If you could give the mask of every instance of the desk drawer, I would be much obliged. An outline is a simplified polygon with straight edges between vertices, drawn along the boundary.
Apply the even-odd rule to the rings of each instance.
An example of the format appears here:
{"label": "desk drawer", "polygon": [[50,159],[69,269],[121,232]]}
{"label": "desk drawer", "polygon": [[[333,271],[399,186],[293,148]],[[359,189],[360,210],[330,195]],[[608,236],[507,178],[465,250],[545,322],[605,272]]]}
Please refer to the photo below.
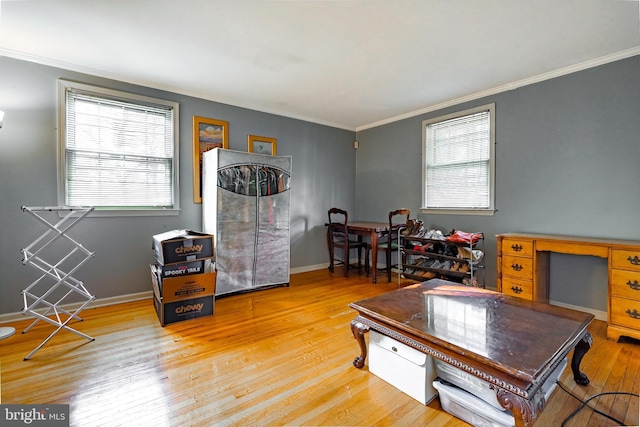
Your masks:
{"label": "desk drawer", "polygon": [[502,270],[503,280],[505,276],[510,277],[523,279],[532,280],[533,274],[533,260],[529,258],[523,258],[511,256],[504,256],[502,259]]}
{"label": "desk drawer", "polygon": [[508,255],[518,256],[525,257],[532,257],[533,251],[533,241],[529,240],[507,239],[502,239],[502,252],[503,256]]}
{"label": "desk drawer", "polygon": [[612,267],[615,269],[622,269],[636,271],[640,272],[640,251],[615,250],[615,248],[612,252]]}
{"label": "desk drawer", "polygon": [[612,296],[614,296],[636,300],[640,300],[640,272],[613,269],[611,279],[611,290]]}
{"label": "desk drawer", "polygon": [[611,323],[617,325],[637,330],[640,330],[640,301],[631,300],[623,298],[613,297],[611,300]]}
{"label": "desk drawer", "polygon": [[529,300],[533,300],[532,281],[514,279],[510,278],[502,278],[502,293],[506,295],[513,296]]}

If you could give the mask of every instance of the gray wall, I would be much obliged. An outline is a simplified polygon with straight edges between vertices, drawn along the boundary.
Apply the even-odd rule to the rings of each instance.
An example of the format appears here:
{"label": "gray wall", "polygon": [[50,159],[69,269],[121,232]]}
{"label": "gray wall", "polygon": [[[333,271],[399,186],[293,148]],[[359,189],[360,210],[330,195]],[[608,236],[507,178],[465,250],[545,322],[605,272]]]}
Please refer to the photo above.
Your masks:
{"label": "gray wall", "polygon": [[[294,272],[321,267],[327,262],[324,224],[328,206],[343,206],[359,219],[385,221],[389,210],[405,206],[432,228],[483,231],[486,236],[487,288],[495,287],[495,234],[519,231],[640,240],[637,214],[640,210],[640,120],[640,57],[635,57],[492,96],[472,102],[358,132],[359,148],[353,149],[354,132],[343,130],[82,74],[0,56],[0,108],[6,112],[4,128],[0,129],[0,296],[0,314],[22,310],[21,290],[37,277],[34,270],[22,265],[20,251],[45,229],[20,210],[21,206],[56,205],[56,79],[63,78],[180,102],[180,177],[182,213],[176,217],[88,218],[71,234],[97,255],[76,274],[99,299],[151,290],[147,264],[152,263],[151,235],[175,228],[200,228],[200,205],[192,203],[192,115],[197,115],[230,121],[230,149],[245,151],[247,133],[277,137],[278,154],[293,156],[291,263]],[[456,215],[419,215],[421,187],[421,120],[491,102],[496,102],[496,205],[498,212],[492,217]],[[551,300],[606,311],[606,263],[596,258],[554,254],[551,259]]]}
{"label": "gray wall", "polygon": [[[357,169],[357,215],[363,219],[384,220],[390,210],[405,207],[431,227],[447,231],[453,228],[486,233],[487,288],[494,288],[496,276],[496,234],[511,232],[527,232],[640,240],[638,216],[640,203],[640,56],[626,59],[430,113],[358,132]],[[424,215],[419,213],[421,198],[421,123],[425,119],[493,102],[496,106],[496,213],[493,217],[457,215]],[[591,257],[551,254],[551,300],[598,310],[606,311],[607,280],[606,261]]]}
{"label": "gray wall", "polygon": [[20,291],[39,276],[31,267],[22,265],[20,250],[47,229],[21,210],[21,206],[56,206],[57,94],[57,78],[64,78],[144,95],[180,102],[180,162],[181,214],[174,217],[137,217],[87,218],[69,233],[97,255],[75,274],[98,299],[149,291],[151,287],[148,264],[153,261],[151,249],[151,235],[177,228],[201,228],[201,204],[193,204],[192,163],[192,117],[196,115],[229,121],[230,150],[247,151],[247,134],[256,134],[277,138],[277,154],[292,156],[291,265],[294,270],[314,269],[328,262],[325,237],[326,212],[330,206],[341,206],[351,211],[355,210],[354,132],[264,113],[82,74],[6,57],[0,57],[0,110],[5,111],[5,123],[0,132],[0,308],[0,314],[20,312],[23,306]]}

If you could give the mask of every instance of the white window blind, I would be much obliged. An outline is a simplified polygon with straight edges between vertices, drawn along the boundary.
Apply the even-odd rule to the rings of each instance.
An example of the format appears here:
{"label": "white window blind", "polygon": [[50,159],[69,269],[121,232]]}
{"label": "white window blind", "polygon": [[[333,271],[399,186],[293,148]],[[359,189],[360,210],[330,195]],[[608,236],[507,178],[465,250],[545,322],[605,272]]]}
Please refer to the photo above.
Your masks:
{"label": "white window blind", "polygon": [[65,165],[65,204],[119,209],[136,208],[174,208],[174,189],[174,140],[174,106],[125,99],[89,92],[66,86],[65,95],[64,159]]}
{"label": "white window blind", "polygon": [[461,209],[470,210],[493,209],[493,159],[492,116],[492,109],[485,108],[470,114],[465,113],[452,117],[427,121],[424,125],[424,160],[424,208],[429,209]]}

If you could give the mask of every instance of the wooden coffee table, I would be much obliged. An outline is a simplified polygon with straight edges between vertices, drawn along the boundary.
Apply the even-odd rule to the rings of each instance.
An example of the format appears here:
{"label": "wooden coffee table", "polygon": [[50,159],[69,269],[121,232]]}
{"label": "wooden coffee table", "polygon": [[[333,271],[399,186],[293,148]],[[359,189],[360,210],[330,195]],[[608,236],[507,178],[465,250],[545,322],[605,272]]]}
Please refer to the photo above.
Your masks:
{"label": "wooden coffee table", "polygon": [[359,313],[351,323],[352,332],[359,344],[361,353],[353,362],[358,369],[364,366],[367,350],[364,334],[372,329],[488,382],[501,405],[514,415],[516,426],[532,426],[545,405],[542,385],[571,350],[575,348],[571,363],[574,379],[578,384],[585,385],[589,383],[587,376],[580,371],[581,360],[592,344],[592,338],[586,328],[595,316],[588,313],[524,300],[488,290],[469,287],[437,279],[414,285],[350,304]]}

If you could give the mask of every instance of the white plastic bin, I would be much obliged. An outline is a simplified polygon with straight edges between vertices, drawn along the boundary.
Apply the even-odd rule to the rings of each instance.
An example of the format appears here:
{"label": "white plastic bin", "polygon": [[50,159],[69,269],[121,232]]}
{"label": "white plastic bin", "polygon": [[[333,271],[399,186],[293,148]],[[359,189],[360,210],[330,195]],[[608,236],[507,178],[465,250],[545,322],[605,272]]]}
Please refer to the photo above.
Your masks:
{"label": "white plastic bin", "polygon": [[513,416],[510,412],[498,409],[479,398],[453,385],[441,383],[438,379],[432,383],[439,395],[441,405],[444,410],[454,416],[476,427],[515,427],[515,420]]}
{"label": "white plastic bin", "polygon": [[369,339],[369,371],[423,404],[430,402],[437,394],[432,384],[436,376],[434,364],[431,357],[396,340],[372,330]]}
{"label": "white plastic bin", "polygon": [[[476,396],[493,406],[501,410],[503,409],[497,400],[496,394],[495,390],[491,389],[489,383],[466,372],[460,369],[439,360],[434,360],[437,376]],[[552,392],[555,388],[557,380],[561,375],[569,362],[565,357],[558,366],[541,387],[545,395],[545,400],[547,400]]]}

